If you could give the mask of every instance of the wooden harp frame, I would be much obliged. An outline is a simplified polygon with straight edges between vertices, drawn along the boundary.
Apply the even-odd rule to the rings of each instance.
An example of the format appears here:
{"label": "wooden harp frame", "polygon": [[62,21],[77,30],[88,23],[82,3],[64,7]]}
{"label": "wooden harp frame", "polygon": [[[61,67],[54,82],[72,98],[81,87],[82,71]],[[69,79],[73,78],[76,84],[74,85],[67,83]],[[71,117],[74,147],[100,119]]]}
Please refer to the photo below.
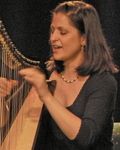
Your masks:
{"label": "wooden harp frame", "polygon": [[[33,92],[31,92],[30,96],[27,96],[31,88],[29,84],[18,76],[16,74],[21,68],[28,67],[36,66],[36,67],[40,66],[40,61],[38,61],[32,60],[24,56],[16,47],[13,43],[6,31],[6,30],[1,20],[0,21],[0,60],[1,64],[0,69],[0,74],[2,78],[6,78],[16,80],[21,80],[19,87],[13,89],[9,96],[4,97],[0,97],[0,146],[0,150],[31,150],[33,145],[32,144],[34,140],[35,134],[37,127],[41,108],[40,110],[41,105],[38,97],[36,93],[34,96]],[[17,95],[18,91],[22,91],[23,93],[18,93],[18,98]],[[25,96],[21,96],[24,92],[25,94],[26,92]],[[28,142],[24,140],[28,138]],[[3,73],[3,69],[4,71],[6,73]],[[25,133],[26,129],[28,131]],[[13,108],[17,108],[17,110],[15,109]],[[28,134],[31,133],[31,135]],[[23,141],[23,143],[20,142]],[[38,100],[33,100],[36,99]],[[15,115],[10,115],[13,114]]]}

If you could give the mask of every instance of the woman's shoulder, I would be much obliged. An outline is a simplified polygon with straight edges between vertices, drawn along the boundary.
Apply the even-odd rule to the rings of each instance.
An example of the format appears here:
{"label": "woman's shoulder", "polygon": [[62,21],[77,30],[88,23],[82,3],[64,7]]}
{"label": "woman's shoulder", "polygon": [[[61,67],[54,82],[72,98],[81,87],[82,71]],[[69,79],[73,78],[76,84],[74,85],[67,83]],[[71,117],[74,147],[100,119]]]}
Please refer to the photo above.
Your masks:
{"label": "woman's shoulder", "polygon": [[113,75],[111,73],[107,72],[102,72],[104,73],[97,73],[91,76],[87,82],[84,87],[84,91],[86,95],[96,94],[101,95],[101,94],[105,94],[110,95],[108,94],[112,95],[110,94],[116,94],[117,92],[117,82]]}
{"label": "woman's shoulder", "polygon": [[97,73],[91,76],[90,79],[88,86],[90,85],[91,86],[92,84],[92,87],[107,87],[112,89],[116,89],[117,87],[117,82],[114,76],[114,75],[109,72],[104,72],[102,73]]}
{"label": "woman's shoulder", "polygon": [[113,74],[109,72],[103,72],[101,73],[97,73],[94,75],[93,76],[93,80],[97,80],[96,79],[99,81],[104,82],[106,81],[107,83],[107,81],[112,83],[116,83],[116,80]]}

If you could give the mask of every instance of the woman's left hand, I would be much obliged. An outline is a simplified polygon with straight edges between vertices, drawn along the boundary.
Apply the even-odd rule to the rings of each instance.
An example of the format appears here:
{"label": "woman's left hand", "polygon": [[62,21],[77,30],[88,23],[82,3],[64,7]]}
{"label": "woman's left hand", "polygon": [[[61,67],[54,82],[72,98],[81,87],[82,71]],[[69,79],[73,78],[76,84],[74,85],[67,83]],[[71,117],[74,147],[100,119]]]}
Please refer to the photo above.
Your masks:
{"label": "woman's left hand", "polygon": [[46,67],[47,71],[51,71],[50,72],[54,70],[55,66],[55,62],[53,57],[51,56],[48,61],[45,62]]}
{"label": "woman's left hand", "polygon": [[41,99],[45,99],[44,98],[47,94],[47,93],[49,94],[50,92],[48,88],[48,86],[46,80],[45,74],[43,72],[36,68],[25,68],[27,69],[23,69],[19,71],[19,73],[22,77],[23,75],[23,78],[33,85],[38,93],[38,95],[39,95]]}

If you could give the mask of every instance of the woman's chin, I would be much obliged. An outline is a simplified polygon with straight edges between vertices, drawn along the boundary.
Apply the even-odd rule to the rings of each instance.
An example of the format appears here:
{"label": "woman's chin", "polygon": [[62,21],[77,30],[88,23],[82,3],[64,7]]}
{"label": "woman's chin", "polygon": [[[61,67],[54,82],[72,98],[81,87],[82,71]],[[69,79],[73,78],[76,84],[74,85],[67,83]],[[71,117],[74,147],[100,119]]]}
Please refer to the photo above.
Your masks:
{"label": "woman's chin", "polygon": [[54,60],[59,61],[63,61],[63,58],[58,56],[53,56],[54,58]]}

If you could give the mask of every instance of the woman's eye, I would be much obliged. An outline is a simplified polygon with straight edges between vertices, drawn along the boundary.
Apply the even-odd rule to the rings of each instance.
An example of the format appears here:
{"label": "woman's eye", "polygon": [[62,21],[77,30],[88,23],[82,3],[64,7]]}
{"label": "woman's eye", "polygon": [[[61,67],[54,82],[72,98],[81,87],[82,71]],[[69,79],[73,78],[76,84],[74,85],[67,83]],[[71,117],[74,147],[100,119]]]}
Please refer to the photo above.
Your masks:
{"label": "woman's eye", "polygon": [[67,34],[67,32],[60,32],[61,35],[63,35]]}

